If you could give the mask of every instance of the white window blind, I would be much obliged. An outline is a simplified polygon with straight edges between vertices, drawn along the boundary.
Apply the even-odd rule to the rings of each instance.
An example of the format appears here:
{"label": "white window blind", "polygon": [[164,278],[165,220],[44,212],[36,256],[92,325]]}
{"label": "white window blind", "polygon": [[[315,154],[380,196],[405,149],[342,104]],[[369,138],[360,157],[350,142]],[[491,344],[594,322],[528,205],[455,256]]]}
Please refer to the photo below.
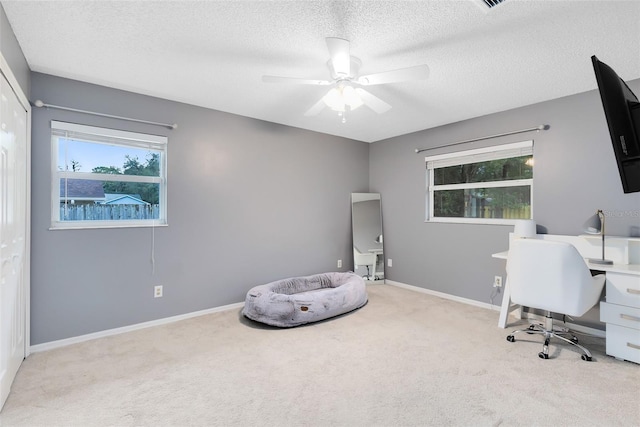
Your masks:
{"label": "white window blind", "polygon": [[431,156],[425,158],[428,169],[432,169],[465,164],[476,163],[486,161],[517,157],[533,154],[533,141],[524,141],[521,142],[492,147],[464,151]]}
{"label": "white window blind", "polygon": [[94,142],[119,145],[124,143],[128,146],[140,148],[150,148],[159,150],[163,150],[168,142],[168,138],[163,136],[136,133],[112,129],[96,127],[56,121],[51,121],[52,136],[61,136],[71,140],[89,141]]}

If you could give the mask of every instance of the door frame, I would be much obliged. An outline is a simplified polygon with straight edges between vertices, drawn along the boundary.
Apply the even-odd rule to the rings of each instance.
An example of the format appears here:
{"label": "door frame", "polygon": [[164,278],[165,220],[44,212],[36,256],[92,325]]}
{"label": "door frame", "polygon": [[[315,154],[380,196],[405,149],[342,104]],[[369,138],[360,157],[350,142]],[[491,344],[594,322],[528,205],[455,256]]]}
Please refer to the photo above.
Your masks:
{"label": "door frame", "polygon": [[31,246],[31,110],[31,106],[28,99],[18,81],[12,71],[2,52],[0,52],[0,72],[6,79],[9,85],[16,95],[20,104],[26,109],[26,124],[27,128],[26,133],[26,187],[26,205],[25,210],[26,214],[25,247],[24,269],[23,274],[25,290],[24,312],[25,314],[25,336],[24,343],[25,347],[24,352],[25,358],[30,355],[30,272]]}

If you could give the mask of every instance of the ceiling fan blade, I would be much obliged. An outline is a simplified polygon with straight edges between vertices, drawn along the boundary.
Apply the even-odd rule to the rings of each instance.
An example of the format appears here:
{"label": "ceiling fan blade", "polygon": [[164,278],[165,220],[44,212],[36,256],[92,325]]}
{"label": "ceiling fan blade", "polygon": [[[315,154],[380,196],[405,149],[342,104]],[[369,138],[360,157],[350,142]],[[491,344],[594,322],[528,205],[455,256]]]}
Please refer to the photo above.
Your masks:
{"label": "ceiling fan blade", "polygon": [[426,65],[421,65],[405,68],[362,76],[357,79],[358,83],[365,86],[368,85],[372,85],[392,83],[415,80],[420,80],[427,79],[429,75],[429,67]]}
{"label": "ceiling fan blade", "polygon": [[315,116],[321,112],[324,108],[326,104],[324,102],[322,98],[308,110],[303,114],[306,116]]}
{"label": "ceiling fan blade", "polygon": [[331,37],[326,38],[326,42],[330,55],[330,62],[336,75],[342,77],[350,77],[350,65],[351,61],[350,54],[350,42],[344,39]]}
{"label": "ceiling fan blade", "polygon": [[291,84],[314,85],[328,85],[332,83],[332,82],[324,80],[318,80],[298,78],[263,75],[261,80],[266,83],[286,83]]}
{"label": "ceiling fan blade", "polygon": [[364,104],[370,108],[375,112],[379,114],[384,113],[393,107],[379,98],[367,91],[361,88],[356,88],[355,90],[362,100]]}

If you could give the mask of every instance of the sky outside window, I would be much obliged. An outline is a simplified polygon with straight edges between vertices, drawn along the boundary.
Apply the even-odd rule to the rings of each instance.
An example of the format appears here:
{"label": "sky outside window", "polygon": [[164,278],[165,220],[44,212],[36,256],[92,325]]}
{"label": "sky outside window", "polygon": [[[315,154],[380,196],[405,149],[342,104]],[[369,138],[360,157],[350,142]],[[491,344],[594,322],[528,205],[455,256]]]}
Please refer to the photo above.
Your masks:
{"label": "sky outside window", "polygon": [[126,159],[127,154],[132,159],[137,157],[140,163],[145,163],[146,159],[153,153],[158,153],[151,150],[90,142],[71,139],[60,138],[58,149],[58,170],[66,170],[73,171],[72,162],[76,162],[81,167],[75,171],[90,173],[96,167],[103,166],[108,167],[112,166],[117,168],[122,172]]}

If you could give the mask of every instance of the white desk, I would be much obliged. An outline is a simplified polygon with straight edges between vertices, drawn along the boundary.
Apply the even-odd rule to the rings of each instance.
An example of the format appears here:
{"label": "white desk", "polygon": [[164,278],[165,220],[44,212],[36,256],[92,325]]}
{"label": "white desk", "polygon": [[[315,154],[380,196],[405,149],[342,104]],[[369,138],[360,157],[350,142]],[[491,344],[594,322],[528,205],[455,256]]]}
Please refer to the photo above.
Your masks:
{"label": "white desk", "polygon": [[[504,286],[502,303],[498,323],[499,327],[504,329],[507,325],[507,320],[508,316],[511,311],[518,310],[517,317],[521,320],[521,308],[519,305],[511,303],[509,283],[508,277],[506,277]],[[508,256],[508,251],[501,252],[492,254],[492,258],[507,260]]]}
{"label": "white desk", "polygon": [[[606,300],[600,303],[600,320],[606,323],[606,352],[611,356],[640,363],[640,238],[625,238],[614,237],[606,240],[606,257],[614,261],[614,265],[606,265],[587,263],[588,269],[604,271],[606,275]],[[600,238],[594,239],[590,236],[575,236],[537,235],[536,238],[548,240],[565,241],[572,243],[585,258],[601,258],[601,246],[593,244],[596,239],[601,244]],[[510,297],[509,279],[506,277],[504,291],[498,324],[502,328],[506,328],[508,315],[512,311],[517,310],[517,317],[522,318],[521,307],[512,303]],[[508,251],[492,254],[494,258],[507,260]]]}

